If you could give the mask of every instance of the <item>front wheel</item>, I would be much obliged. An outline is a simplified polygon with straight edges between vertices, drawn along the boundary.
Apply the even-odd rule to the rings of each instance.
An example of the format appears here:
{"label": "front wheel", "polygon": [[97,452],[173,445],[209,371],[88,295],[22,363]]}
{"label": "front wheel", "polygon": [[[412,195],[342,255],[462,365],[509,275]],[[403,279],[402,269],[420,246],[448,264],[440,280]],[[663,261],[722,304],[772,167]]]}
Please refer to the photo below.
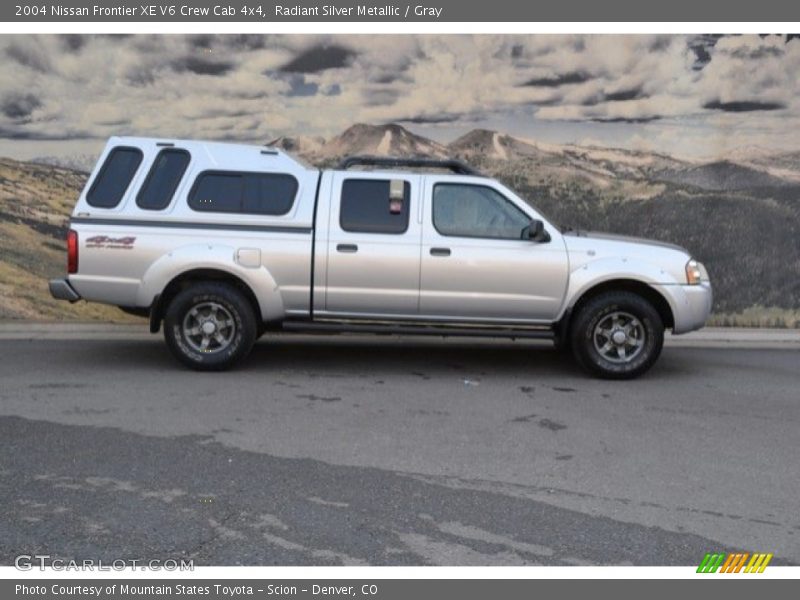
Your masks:
{"label": "front wheel", "polygon": [[570,339],[573,353],[579,365],[593,375],[608,379],[629,379],[637,377],[649,369],[659,357],[663,345],[664,327],[660,315],[650,303],[639,295],[628,292],[607,292],[592,298],[578,310],[572,323]]}
{"label": "front wheel", "polygon": [[256,339],[257,324],[253,309],[245,296],[234,287],[226,284],[209,282],[195,284],[177,294],[170,303],[166,311],[164,333],[167,346],[181,362],[196,370],[221,370],[229,368],[248,354]]}

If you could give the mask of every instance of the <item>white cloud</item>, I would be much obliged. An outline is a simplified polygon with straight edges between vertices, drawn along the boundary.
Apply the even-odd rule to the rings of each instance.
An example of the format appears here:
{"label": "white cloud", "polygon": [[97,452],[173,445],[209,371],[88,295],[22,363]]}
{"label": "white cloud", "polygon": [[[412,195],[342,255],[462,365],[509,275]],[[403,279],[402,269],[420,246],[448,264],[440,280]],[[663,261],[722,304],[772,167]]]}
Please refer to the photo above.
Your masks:
{"label": "white cloud", "polygon": [[[517,119],[521,127],[536,122],[608,123],[608,127],[647,122],[648,138],[672,148],[680,138],[702,142],[712,132],[726,143],[743,136],[794,144],[786,126],[800,117],[795,99],[800,89],[800,40],[786,44],[783,37],[738,36],[721,38],[709,51],[711,58],[701,71],[695,68],[696,58],[687,36],[551,35],[356,36],[310,35],[274,36],[3,36],[0,45],[0,137],[44,139],[99,138],[122,133],[266,141],[273,136],[296,133],[331,135],[358,121],[383,122],[405,119],[440,127],[443,121],[462,128],[473,122]],[[298,73],[285,73],[281,68],[305,55]],[[314,62],[327,51],[339,56],[316,69]]]}

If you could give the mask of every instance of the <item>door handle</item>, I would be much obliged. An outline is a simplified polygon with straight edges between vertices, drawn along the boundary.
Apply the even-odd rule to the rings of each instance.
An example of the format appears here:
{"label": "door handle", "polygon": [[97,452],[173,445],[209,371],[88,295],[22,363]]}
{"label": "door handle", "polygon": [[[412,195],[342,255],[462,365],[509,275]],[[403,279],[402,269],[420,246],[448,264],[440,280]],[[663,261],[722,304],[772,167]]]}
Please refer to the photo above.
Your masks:
{"label": "door handle", "polygon": [[344,253],[354,253],[358,251],[358,246],[355,244],[337,244],[337,251]]}
{"label": "door handle", "polygon": [[451,256],[451,248],[439,248],[435,247],[430,249],[430,254],[433,256]]}

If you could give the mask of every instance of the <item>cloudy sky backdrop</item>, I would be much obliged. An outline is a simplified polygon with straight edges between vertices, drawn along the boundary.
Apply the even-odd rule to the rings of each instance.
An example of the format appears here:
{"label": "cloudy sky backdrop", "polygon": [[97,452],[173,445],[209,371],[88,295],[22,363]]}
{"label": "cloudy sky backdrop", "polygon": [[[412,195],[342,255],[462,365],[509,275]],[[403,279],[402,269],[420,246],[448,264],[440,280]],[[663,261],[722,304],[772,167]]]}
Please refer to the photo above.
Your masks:
{"label": "cloudy sky backdrop", "polygon": [[337,35],[64,36],[0,36],[0,155],[17,158],[97,152],[109,135],[130,134],[265,142],[280,135],[335,135],[355,122],[399,122],[415,132],[446,142],[475,127],[491,128],[542,141],[606,145],[660,151],[687,157],[717,156],[754,145],[777,150],[800,150],[800,39],[783,35],[770,36],[476,35],[341,36]]}

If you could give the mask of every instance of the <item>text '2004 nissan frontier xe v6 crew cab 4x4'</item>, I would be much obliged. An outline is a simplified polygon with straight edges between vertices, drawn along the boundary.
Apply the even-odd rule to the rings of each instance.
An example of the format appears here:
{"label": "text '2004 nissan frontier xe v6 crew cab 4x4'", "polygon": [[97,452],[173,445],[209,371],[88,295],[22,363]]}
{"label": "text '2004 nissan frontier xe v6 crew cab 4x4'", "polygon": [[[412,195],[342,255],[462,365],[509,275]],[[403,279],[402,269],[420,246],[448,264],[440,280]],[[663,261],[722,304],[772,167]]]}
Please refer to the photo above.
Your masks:
{"label": "text '2004 nissan frontier xe v6 crew cab 4x4'", "polygon": [[68,235],[68,276],[49,283],[55,298],[108,303],[149,318],[153,333],[163,325],[167,344],[180,361],[196,369],[223,369],[243,359],[259,336],[268,331],[356,332],[551,339],[561,348],[569,348],[580,365],[594,375],[609,378],[632,378],[648,370],[660,355],[666,327],[676,335],[702,327],[710,312],[712,293],[707,271],[682,248],[663,243],[601,234],[561,231],[508,188],[456,161],[351,157],[332,170],[312,169],[273,148],[206,142],[122,137],[110,139],[74,208]]}

